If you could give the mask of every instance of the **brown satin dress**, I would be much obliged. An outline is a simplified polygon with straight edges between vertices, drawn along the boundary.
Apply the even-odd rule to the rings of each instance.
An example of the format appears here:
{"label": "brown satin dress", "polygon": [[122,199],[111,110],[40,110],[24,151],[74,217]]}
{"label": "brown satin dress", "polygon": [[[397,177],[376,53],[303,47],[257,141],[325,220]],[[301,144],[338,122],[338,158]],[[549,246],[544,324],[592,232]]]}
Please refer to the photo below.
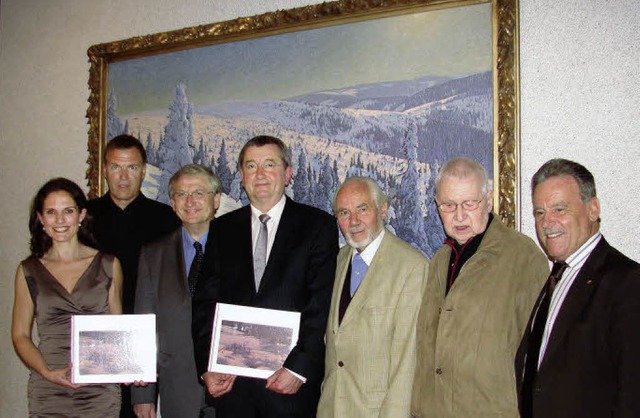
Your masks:
{"label": "brown satin dress", "polygon": [[[98,253],[77,282],[71,294],[64,288],[36,257],[30,257],[22,262],[22,266],[31,297],[33,301],[39,338],[39,349],[50,368],[64,368],[70,363],[70,317],[74,314],[108,314],[108,293],[112,278],[114,256]],[[67,388],[48,382],[35,372],[31,372],[28,387],[29,417],[87,417],[118,417],[120,408],[120,387],[116,384],[89,385],[75,390]]]}

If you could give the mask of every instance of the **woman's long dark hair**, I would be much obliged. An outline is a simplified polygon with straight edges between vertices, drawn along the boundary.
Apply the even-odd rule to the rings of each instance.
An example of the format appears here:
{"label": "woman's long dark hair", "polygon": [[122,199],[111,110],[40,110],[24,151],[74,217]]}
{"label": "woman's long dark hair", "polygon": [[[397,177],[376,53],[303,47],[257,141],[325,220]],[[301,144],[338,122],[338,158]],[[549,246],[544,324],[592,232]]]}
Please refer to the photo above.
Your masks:
{"label": "woman's long dark hair", "polygon": [[[31,234],[30,245],[31,254],[36,257],[41,258],[52,247],[52,240],[44,231],[43,225],[39,220],[37,214],[42,214],[44,201],[50,193],[61,191],[68,193],[74,201],[77,207],[79,212],[87,208],[87,199],[79,186],[72,181],[65,178],[55,178],[50,180],[41,187],[33,199],[30,212],[29,229]],[[81,223],[77,233],[78,239],[82,244],[95,248],[97,248],[96,242],[91,233],[91,219],[87,214]]]}

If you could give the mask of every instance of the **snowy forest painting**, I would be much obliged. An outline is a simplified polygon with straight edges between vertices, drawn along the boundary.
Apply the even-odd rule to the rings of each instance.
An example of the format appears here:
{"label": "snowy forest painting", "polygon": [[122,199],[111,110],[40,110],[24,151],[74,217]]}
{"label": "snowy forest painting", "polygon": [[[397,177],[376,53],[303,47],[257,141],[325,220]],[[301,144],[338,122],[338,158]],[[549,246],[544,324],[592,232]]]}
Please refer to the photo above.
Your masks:
{"label": "snowy forest painting", "polygon": [[491,3],[395,16],[256,38],[116,62],[109,65],[106,105],[106,140],[124,132],[134,135],[145,144],[149,162],[143,193],[166,203],[168,179],[179,167],[192,162],[210,166],[222,180],[228,210],[247,203],[236,166],[241,145],[256,134],[280,137],[291,149],[294,177],[286,193],[295,200],[332,212],[330,203],[339,184],[350,175],[373,176],[390,197],[388,228],[430,257],[442,245],[444,237],[434,200],[435,175],[444,161],[457,156],[468,156],[481,162],[493,178],[494,130]]}

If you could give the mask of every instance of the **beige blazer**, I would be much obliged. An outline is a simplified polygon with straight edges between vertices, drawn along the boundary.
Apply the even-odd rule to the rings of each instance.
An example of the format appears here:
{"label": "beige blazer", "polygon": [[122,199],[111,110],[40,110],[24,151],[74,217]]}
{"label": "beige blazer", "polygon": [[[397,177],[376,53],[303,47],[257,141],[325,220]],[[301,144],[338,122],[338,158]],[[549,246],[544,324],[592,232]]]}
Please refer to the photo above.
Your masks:
{"label": "beige blazer", "polygon": [[429,280],[418,319],[417,334],[417,362],[413,389],[412,414],[417,418],[518,418],[514,361],[516,351],[534,303],[549,273],[547,258],[531,239],[505,225],[495,215],[475,254],[465,263],[447,295],[445,293],[451,248],[446,245],[436,252],[430,263]]}
{"label": "beige blazer", "polygon": [[352,249],[348,246],[343,247],[338,256],[336,274],[326,334],[325,374],[317,418],[370,417],[402,418],[410,416],[410,402],[412,382],[415,364],[415,327],[423,290],[426,282],[429,261],[419,252],[387,230],[364,278],[345,313],[341,324],[338,323],[339,305],[346,274],[351,261]]}

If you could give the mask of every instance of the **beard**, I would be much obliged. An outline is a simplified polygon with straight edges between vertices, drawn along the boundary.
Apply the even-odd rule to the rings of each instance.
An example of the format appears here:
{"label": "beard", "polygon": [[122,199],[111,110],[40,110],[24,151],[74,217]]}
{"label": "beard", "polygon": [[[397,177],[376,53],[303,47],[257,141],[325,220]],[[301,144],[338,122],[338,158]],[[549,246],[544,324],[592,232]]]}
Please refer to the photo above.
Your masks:
{"label": "beard", "polygon": [[379,234],[383,227],[383,221],[380,215],[377,218],[377,229],[369,228],[365,227],[364,229],[366,232],[366,237],[356,242],[351,237],[351,232],[350,228],[345,235],[345,239],[348,245],[353,248],[360,251],[367,247]]}

